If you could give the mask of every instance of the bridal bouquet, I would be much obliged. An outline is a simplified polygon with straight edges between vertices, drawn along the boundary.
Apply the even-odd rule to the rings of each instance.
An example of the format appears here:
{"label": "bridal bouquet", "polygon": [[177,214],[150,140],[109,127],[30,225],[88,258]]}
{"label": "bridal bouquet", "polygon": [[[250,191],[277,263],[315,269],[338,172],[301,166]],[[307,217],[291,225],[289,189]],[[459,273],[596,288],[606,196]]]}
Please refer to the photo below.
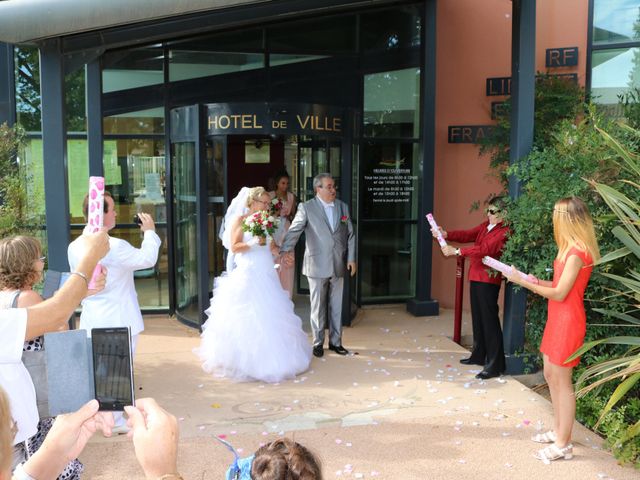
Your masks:
{"label": "bridal bouquet", "polygon": [[242,225],[242,231],[248,232],[253,236],[259,238],[261,246],[265,244],[267,235],[272,237],[279,224],[279,219],[275,217],[268,212],[264,211],[259,211],[247,216]]}
{"label": "bridal bouquet", "polygon": [[282,200],[276,196],[271,200],[270,207],[270,214],[276,217],[280,217],[281,211],[284,205]]}

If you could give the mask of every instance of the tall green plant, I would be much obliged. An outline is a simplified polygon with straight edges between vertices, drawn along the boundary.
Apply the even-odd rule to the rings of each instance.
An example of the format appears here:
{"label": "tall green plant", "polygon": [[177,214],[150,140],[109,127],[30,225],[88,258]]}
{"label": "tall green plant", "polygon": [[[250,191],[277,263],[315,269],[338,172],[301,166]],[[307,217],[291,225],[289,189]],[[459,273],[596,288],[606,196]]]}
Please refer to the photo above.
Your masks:
{"label": "tall green plant", "polygon": [[[591,184],[615,215],[619,222],[610,232],[625,246],[604,256],[600,263],[613,262],[627,256],[634,258],[634,266],[623,275],[602,273],[607,277],[619,283],[623,289],[617,293],[628,301],[622,311],[610,308],[597,310],[604,314],[636,327],[640,327],[640,206],[637,195],[640,190],[640,157],[624,146],[622,142],[615,138],[605,130],[596,126],[596,130],[602,137],[607,146],[615,156],[618,165],[632,177],[623,182],[631,187],[636,196],[631,197],[620,190],[603,183],[592,181]],[[609,398],[601,413],[596,426],[600,424],[613,407],[617,404],[640,383],[640,336],[630,336],[604,338],[587,343],[574,354],[572,358],[582,355],[598,345],[606,344],[623,345],[629,348],[624,354],[597,363],[586,369],[578,379],[578,385],[584,385],[577,394],[583,395],[609,382],[618,381],[619,383]],[[640,419],[635,424],[631,425],[620,440],[622,444],[640,434]],[[622,126],[633,135],[640,135],[638,131],[630,127]]]}
{"label": "tall green plant", "polygon": [[0,179],[0,238],[10,235],[19,234],[33,234],[37,229],[38,221],[34,220],[33,215],[29,208],[29,195],[27,186],[29,178],[24,163],[19,160],[18,153],[25,140],[24,130],[18,126],[10,127],[5,123],[0,126],[0,171],[2,175]]}
{"label": "tall green plant", "polygon": [[[568,120],[573,122],[582,111],[585,96],[584,89],[577,83],[567,78],[549,74],[538,73],[536,77],[534,121],[534,131],[533,148],[540,150],[554,142],[554,137],[559,125]],[[498,111],[495,127],[491,136],[485,137],[480,148],[480,155],[488,154],[491,158],[491,167],[506,189],[508,178],[506,170],[509,164],[510,126],[511,99],[509,98]]]}

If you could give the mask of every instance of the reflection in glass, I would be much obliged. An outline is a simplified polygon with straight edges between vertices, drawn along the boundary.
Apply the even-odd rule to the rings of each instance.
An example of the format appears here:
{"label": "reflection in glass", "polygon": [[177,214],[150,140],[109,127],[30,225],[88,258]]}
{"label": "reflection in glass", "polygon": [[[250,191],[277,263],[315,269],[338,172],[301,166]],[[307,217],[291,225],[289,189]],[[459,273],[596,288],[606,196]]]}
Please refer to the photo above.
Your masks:
{"label": "reflection in glass", "polygon": [[360,278],[360,286],[361,298],[364,303],[374,301],[378,303],[385,299],[394,299],[409,298],[415,296],[415,277],[416,273],[415,250],[417,226],[411,224],[403,223],[385,224],[383,228],[379,223],[369,223],[361,227],[360,234],[360,247],[358,271]]}
{"label": "reflection in glass", "polygon": [[16,47],[14,59],[15,65],[16,114],[18,123],[28,131],[37,132],[41,131],[41,107],[40,84],[39,54],[37,48],[25,47]]}
{"label": "reflection in glass", "polygon": [[169,55],[169,71],[170,81],[176,81],[204,77],[220,75],[264,68],[264,54],[260,53],[238,53],[202,51],[170,50]]}
{"label": "reflection in glass", "polygon": [[419,8],[415,6],[395,7],[391,9],[387,9],[361,15],[361,49],[366,52],[371,51],[386,51],[416,47],[420,46],[421,30],[421,17]]}
{"label": "reflection in glass", "polygon": [[636,0],[594,0],[593,37],[593,42],[597,44],[623,42],[630,41],[640,38],[640,1]]}
{"label": "reflection in glass", "polygon": [[[224,196],[225,173],[224,170],[224,147],[225,137],[214,137],[206,140],[206,155],[208,167],[207,184],[208,212],[208,222],[207,227],[209,258],[209,277],[212,281],[215,277],[220,275],[225,268],[225,256],[224,248],[218,234],[220,230],[225,211]],[[213,287],[211,283],[208,287],[211,291]]]}
{"label": "reflection in glass", "polygon": [[593,52],[592,61],[592,96],[595,102],[605,105],[618,105],[618,95],[625,93],[631,89],[640,87],[640,48],[629,48],[627,49],[617,49],[597,50]]}
{"label": "reflection in glass", "polygon": [[136,49],[116,51],[106,53],[103,58],[103,93],[111,92],[146,86],[162,84],[164,80],[163,73],[163,65],[164,55],[162,47],[157,45]]}
{"label": "reflection in glass", "polygon": [[172,154],[174,178],[174,207],[176,222],[175,252],[176,260],[175,286],[176,290],[177,311],[183,319],[195,325],[199,325],[200,313],[198,309],[198,270],[196,240],[196,224],[195,151],[195,144],[190,142],[172,144]]}
{"label": "reflection in glass", "polygon": [[154,108],[105,117],[103,120],[103,130],[105,135],[112,134],[133,134],[137,133],[144,134],[163,134],[165,126],[164,123],[164,107]]}
{"label": "reflection in glass", "polygon": [[267,35],[270,51],[281,53],[295,53],[299,52],[317,54],[329,53],[333,54],[355,52],[356,15],[347,15],[349,16],[317,18],[309,21],[298,21],[267,28]]}
{"label": "reflection in glass", "polygon": [[321,55],[313,55],[291,54],[280,54],[274,53],[269,56],[269,66],[276,66],[295,63],[299,63],[317,60],[329,57]]}
{"label": "reflection in glass", "polygon": [[408,137],[419,138],[420,68],[410,68],[406,69],[365,75],[364,80],[364,135],[368,137]]}

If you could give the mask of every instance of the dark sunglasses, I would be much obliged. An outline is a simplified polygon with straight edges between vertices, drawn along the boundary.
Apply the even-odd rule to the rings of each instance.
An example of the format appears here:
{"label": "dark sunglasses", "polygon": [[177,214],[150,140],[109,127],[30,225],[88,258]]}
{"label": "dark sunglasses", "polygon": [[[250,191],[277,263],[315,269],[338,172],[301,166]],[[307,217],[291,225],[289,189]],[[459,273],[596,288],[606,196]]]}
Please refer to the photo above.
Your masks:
{"label": "dark sunglasses", "polygon": [[501,210],[496,208],[488,208],[485,210],[487,214],[495,215],[496,214],[501,212]]}

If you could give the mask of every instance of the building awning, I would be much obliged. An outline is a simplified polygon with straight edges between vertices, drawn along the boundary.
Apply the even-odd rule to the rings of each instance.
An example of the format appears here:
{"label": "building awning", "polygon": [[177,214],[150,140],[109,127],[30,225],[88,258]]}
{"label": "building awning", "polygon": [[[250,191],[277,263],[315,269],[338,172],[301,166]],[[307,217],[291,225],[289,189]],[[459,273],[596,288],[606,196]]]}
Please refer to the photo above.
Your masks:
{"label": "building awning", "polygon": [[101,29],[183,15],[251,4],[266,3],[271,0],[80,0],[0,0],[0,41],[15,44],[25,44],[34,43],[45,39]]}

